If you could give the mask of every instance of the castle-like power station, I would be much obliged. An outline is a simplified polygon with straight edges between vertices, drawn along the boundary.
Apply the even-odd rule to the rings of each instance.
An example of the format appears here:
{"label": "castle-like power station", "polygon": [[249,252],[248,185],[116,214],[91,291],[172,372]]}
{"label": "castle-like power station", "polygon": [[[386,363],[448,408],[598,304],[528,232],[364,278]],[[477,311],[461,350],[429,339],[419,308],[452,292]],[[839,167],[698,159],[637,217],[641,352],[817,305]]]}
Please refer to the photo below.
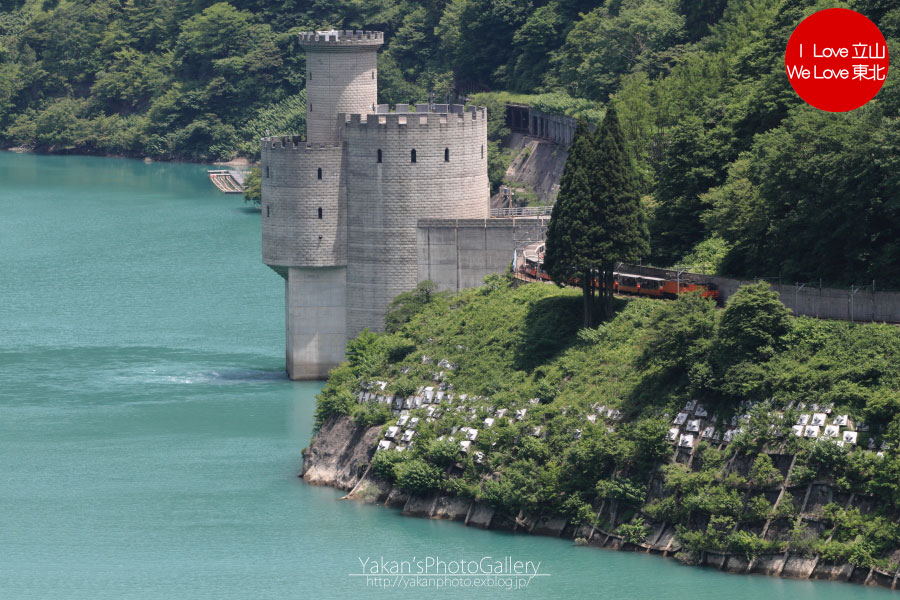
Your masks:
{"label": "castle-like power station", "polygon": [[[489,211],[489,184],[487,172],[487,117],[485,108],[442,104],[396,105],[392,112],[389,106],[377,104],[377,50],[383,42],[383,33],[366,31],[301,32],[300,43],[306,52],[307,136],[278,136],[263,138],[261,152],[263,261],[285,279],[286,363],[291,379],[320,379],[344,359],[345,343],[364,329],[383,330],[386,308],[397,294],[414,288],[421,279],[431,278],[427,268],[423,271],[417,235],[422,219],[487,219]],[[444,282],[443,287],[460,287],[458,282]]]}

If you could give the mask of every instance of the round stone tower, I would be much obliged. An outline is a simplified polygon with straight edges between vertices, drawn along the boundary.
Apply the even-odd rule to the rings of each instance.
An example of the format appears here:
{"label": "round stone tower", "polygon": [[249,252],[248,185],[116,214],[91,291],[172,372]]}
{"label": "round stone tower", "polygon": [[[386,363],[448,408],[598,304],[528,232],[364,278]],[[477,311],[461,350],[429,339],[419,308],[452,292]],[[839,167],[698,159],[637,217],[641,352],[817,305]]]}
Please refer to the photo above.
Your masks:
{"label": "round stone tower", "polygon": [[263,262],[285,278],[286,366],[291,379],[325,379],[329,370],[343,361],[346,342],[347,205],[344,178],[344,149],[338,117],[339,112],[365,112],[373,109],[377,98],[376,54],[384,39],[381,32],[345,31],[299,33],[299,40],[307,55],[307,140],[294,136],[274,136],[262,140],[261,155]]}
{"label": "round stone tower", "polygon": [[466,111],[462,105],[420,104],[415,106],[397,105],[392,113],[386,105],[378,106],[378,113],[343,115],[345,148],[345,180],[348,202],[348,305],[347,318],[348,336],[353,337],[365,328],[383,331],[385,311],[395,295],[414,288],[418,282],[417,221],[424,218],[465,219],[489,217],[489,184],[487,172],[487,121],[485,108],[471,106]]}
{"label": "round stone tower", "polygon": [[337,142],[340,138],[340,127],[336,118],[338,113],[357,114],[374,111],[377,100],[377,50],[383,43],[383,33],[367,31],[327,31],[299,33],[299,40],[306,53],[307,127],[307,139],[312,142]]}
{"label": "round stone tower", "polygon": [[387,304],[398,294],[414,288],[418,281],[417,224],[421,218],[487,218],[489,195],[486,146],[486,109],[443,104],[397,105],[393,113],[388,105],[377,105],[376,53],[383,40],[382,32],[332,31],[299,34],[300,44],[307,52],[307,139],[288,134],[263,138],[261,156],[263,262],[285,278],[286,364],[291,379],[322,379],[344,359],[346,342],[365,328],[382,331]]}

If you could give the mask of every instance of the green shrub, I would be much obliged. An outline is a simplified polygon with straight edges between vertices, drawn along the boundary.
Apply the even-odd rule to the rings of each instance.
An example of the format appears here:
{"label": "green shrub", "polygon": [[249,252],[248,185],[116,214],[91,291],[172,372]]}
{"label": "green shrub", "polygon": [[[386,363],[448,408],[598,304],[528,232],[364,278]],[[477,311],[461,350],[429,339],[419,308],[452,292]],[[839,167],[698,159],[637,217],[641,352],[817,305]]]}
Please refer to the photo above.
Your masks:
{"label": "green shrub", "polygon": [[348,364],[344,363],[330,372],[329,379],[316,397],[317,401],[314,420],[314,432],[317,432],[327,419],[334,416],[349,415],[357,402],[352,390],[356,380]]}
{"label": "green shrub", "polygon": [[448,467],[456,463],[459,459],[461,453],[457,442],[448,440],[433,440],[428,446],[426,453],[426,457],[429,462],[439,467],[444,468]]}
{"label": "green shrub", "polygon": [[744,555],[747,560],[751,560],[760,554],[766,552],[777,552],[783,550],[783,543],[775,541],[769,541],[763,540],[753,533],[742,530],[731,533],[728,537],[727,544],[728,551]]}
{"label": "green shrub", "polygon": [[796,464],[790,474],[790,483],[794,485],[806,485],[815,480],[816,475],[816,471],[806,465],[800,464]]}
{"label": "green shrub", "polygon": [[590,523],[594,521],[595,513],[590,504],[579,494],[573,494],[564,501],[561,507],[560,511],[569,521],[572,525],[578,525],[586,523]]}
{"label": "green shrub", "polygon": [[782,483],[783,477],[778,469],[774,467],[770,456],[766,454],[759,454],[752,465],[749,476],[749,480],[754,486],[768,488]]}
{"label": "green shrub", "polygon": [[371,463],[371,467],[372,471],[378,478],[393,484],[397,479],[396,467],[408,458],[407,453],[394,450],[383,450],[375,453]]}
{"label": "green shrub", "polygon": [[650,528],[641,517],[636,517],[629,523],[623,523],[618,527],[617,532],[622,538],[626,542],[637,545],[642,544],[646,539],[650,531]]}
{"label": "green shrub", "polygon": [[697,551],[708,550],[720,552],[727,550],[730,540],[729,533],[734,526],[734,519],[726,516],[712,516],[705,530],[690,530],[682,526],[677,527],[677,536],[683,546],[689,550]]}
{"label": "green shrub", "polygon": [[388,363],[398,363],[404,359],[410,354],[416,350],[415,342],[407,338],[400,336],[386,336],[382,338],[382,345],[387,356]]}
{"label": "green shrub", "polygon": [[444,480],[443,489],[449,494],[464,498],[475,499],[481,491],[479,486],[475,483],[471,483],[462,477],[455,477]]}
{"label": "green shrub", "polygon": [[792,528],[789,544],[790,551],[806,556],[810,556],[814,554],[816,550],[816,545],[818,541],[817,535],[809,530],[808,526],[804,522],[800,521]]}
{"label": "green shrub", "polygon": [[367,428],[372,426],[385,424],[391,417],[391,409],[389,405],[379,403],[370,402],[363,404],[356,404],[351,411],[354,421],[359,427]]}
{"label": "green shrub", "polygon": [[809,447],[809,452],[807,462],[808,466],[815,470],[817,474],[822,475],[830,474],[843,469],[846,465],[847,461],[847,451],[843,448],[835,444],[828,440],[822,440],[814,441]]}
{"label": "green shrub", "polygon": [[646,491],[645,486],[637,484],[626,478],[618,478],[610,480],[601,480],[597,482],[596,489],[597,493],[600,497],[617,500],[626,504],[639,506],[644,502]]}
{"label": "green shrub", "polygon": [[673,496],[667,496],[663,498],[654,500],[645,506],[644,510],[653,520],[661,522],[682,523],[687,522],[688,512],[686,507]]}
{"label": "green shrub", "polygon": [[768,502],[764,496],[760,495],[761,496],[755,496],[748,502],[745,514],[746,518],[751,521],[759,521],[764,520],[768,517],[772,507],[771,503]]}
{"label": "green shrub", "polygon": [[690,510],[699,510],[711,515],[735,518],[739,516],[742,509],[742,501],[736,490],[727,488],[723,485],[714,484],[705,487],[685,497],[684,504]]}
{"label": "green shrub", "polygon": [[260,167],[253,167],[246,176],[244,182],[244,191],[243,195],[244,201],[257,207],[261,205],[261,172]]}
{"label": "green shrub", "polygon": [[781,518],[792,518],[796,516],[798,512],[798,510],[793,501],[793,496],[789,492],[785,491],[773,514],[772,518],[778,519]]}
{"label": "green shrub", "polygon": [[396,476],[396,482],[399,487],[415,495],[422,495],[441,489],[443,475],[440,469],[418,458],[413,458],[393,465]]}
{"label": "green shrub", "polygon": [[423,311],[438,295],[436,283],[427,280],[419,283],[414,290],[398,294],[388,306],[385,318],[386,330],[392,333],[397,332],[402,326],[411,321],[413,317]]}

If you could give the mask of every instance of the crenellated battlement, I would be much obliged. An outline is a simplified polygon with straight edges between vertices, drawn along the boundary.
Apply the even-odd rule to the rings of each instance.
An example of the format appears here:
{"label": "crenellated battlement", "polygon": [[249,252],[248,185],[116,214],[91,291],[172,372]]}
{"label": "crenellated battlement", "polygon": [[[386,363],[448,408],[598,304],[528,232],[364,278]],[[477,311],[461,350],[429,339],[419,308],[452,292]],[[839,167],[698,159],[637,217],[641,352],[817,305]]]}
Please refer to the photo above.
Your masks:
{"label": "crenellated battlement", "polygon": [[341,143],[315,143],[307,141],[303,136],[293,135],[285,135],[281,136],[271,136],[261,138],[262,149],[307,151],[330,150],[341,147]]}
{"label": "crenellated battlement", "polygon": [[393,107],[393,112],[388,104],[378,105],[374,113],[354,114],[338,113],[337,118],[338,122],[344,125],[345,129],[367,127],[371,126],[416,128],[438,126],[464,126],[474,124],[484,124],[486,120],[486,107],[473,106],[466,107],[458,104],[420,104],[412,106],[407,104],[398,104]]}
{"label": "crenellated battlement", "polygon": [[329,49],[356,48],[369,46],[376,48],[384,43],[383,32],[374,31],[334,30],[324,31],[302,32],[298,34],[300,45],[306,49],[314,48]]}

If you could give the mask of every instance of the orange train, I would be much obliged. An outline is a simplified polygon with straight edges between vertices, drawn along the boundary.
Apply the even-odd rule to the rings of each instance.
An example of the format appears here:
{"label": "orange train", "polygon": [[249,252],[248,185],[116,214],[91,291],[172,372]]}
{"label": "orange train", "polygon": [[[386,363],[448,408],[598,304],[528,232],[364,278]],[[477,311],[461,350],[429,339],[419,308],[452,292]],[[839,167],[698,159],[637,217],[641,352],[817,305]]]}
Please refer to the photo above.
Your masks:
{"label": "orange train", "polygon": [[[700,291],[703,297],[712,298],[718,301],[719,293],[714,284],[675,280],[621,272],[614,272],[614,293],[674,299],[681,293]],[[524,264],[518,268],[519,272],[531,278],[546,281],[551,281],[550,276],[543,270],[538,262],[526,260]],[[567,283],[576,287],[580,287],[580,280],[572,279]],[[600,290],[602,284],[596,276],[593,285]]]}

